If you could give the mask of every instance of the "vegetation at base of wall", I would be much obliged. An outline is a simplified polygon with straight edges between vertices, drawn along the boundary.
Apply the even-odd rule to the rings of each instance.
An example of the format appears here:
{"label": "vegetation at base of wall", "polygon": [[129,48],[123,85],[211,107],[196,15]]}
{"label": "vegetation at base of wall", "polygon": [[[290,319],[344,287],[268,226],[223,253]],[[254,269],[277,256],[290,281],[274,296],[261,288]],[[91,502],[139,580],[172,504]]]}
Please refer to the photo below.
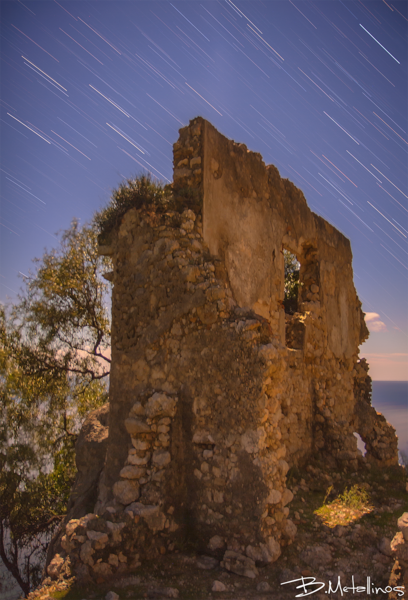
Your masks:
{"label": "vegetation at base of wall", "polygon": [[349,508],[354,508],[358,509],[363,508],[370,504],[370,498],[367,490],[358,484],[356,484],[351,487],[346,489],[339,497],[340,502]]}
{"label": "vegetation at base of wall", "polygon": [[118,188],[113,190],[110,201],[104,209],[95,214],[94,221],[100,232],[100,242],[108,238],[110,232],[118,226],[124,214],[131,208],[148,208],[160,213],[170,210],[181,212],[188,208],[201,210],[202,198],[200,193],[196,188],[182,187],[173,188],[172,184],[168,185],[153,181],[150,174],[143,174],[128,179],[120,184]]}
{"label": "vegetation at base of wall", "polygon": [[339,524],[346,525],[354,521],[371,512],[373,508],[370,497],[366,489],[359,484],[355,484],[349,488],[346,487],[343,493],[338,495],[336,499],[329,503],[326,502],[332,492],[333,486],[329,487],[324,498],[322,506],[313,512],[322,519],[323,523],[331,527],[333,527]]}
{"label": "vegetation at base of wall", "polygon": [[105,403],[107,399],[107,384],[110,368],[110,313],[108,306],[109,285],[101,277],[105,260],[97,253],[97,232],[95,226],[81,226],[76,221],[62,234],[58,247],[48,251],[36,262],[37,268],[25,278],[20,296],[15,305],[0,308],[0,556],[26,595],[39,581],[50,536],[66,513],[68,498],[76,474],[74,445],[83,420],[88,411]]}

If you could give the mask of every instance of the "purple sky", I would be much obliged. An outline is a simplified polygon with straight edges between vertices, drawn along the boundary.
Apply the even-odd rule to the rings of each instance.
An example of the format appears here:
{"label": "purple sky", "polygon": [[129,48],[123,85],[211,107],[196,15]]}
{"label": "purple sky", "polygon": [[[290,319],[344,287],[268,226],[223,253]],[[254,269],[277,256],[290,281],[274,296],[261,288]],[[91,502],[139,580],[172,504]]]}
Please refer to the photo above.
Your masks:
{"label": "purple sky", "polygon": [[408,203],[407,170],[407,1],[237,1],[225,0],[153,1],[1,1],[1,124],[0,301],[13,301],[21,284],[19,273],[27,274],[33,258],[56,244],[55,232],[68,227],[74,216],[85,222],[109,200],[110,193],[123,179],[147,170],[163,181],[172,180],[172,144],[178,139],[178,130],[198,114],[211,121],[220,132],[262,154],[266,164],[272,163],[304,192],[310,208],[328,220],[352,241],[355,282],[372,334],[360,353],[369,359],[373,379],[408,379],[407,274]]}

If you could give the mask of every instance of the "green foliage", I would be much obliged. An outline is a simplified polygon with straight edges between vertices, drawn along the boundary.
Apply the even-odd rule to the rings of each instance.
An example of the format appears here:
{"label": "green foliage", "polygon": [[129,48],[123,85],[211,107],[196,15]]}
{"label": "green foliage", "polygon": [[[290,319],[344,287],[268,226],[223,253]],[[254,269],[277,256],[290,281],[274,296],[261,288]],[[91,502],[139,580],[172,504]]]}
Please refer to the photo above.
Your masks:
{"label": "green foliage", "polygon": [[26,365],[30,364],[30,348],[38,358],[38,352],[44,353],[41,373],[50,373],[52,377],[65,371],[87,374],[92,378],[104,376],[98,367],[98,358],[107,363],[111,362],[104,353],[109,345],[109,322],[104,295],[108,292],[108,285],[101,280],[102,259],[98,256],[96,231],[91,227],[79,227],[75,220],[69,229],[63,233],[60,247],[44,253],[41,260],[35,259],[39,267],[36,273],[25,280],[25,292],[18,305],[13,308],[12,315],[13,325],[25,343]]}
{"label": "green foliage", "polygon": [[[58,525],[65,511],[75,473],[72,448],[63,448],[54,457],[54,468],[48,473],[40,472],[36,475],[30,471],[36,461],[30,454],[32,449],[25,445],[20,444],[18,448],[14,447],[8,455],[2,454],[0,458],[0,468],[2,472],[0,479],[0,530],[1,538],[0,542],[2,559],[26,594],[40,582],[42,564],[50,536]],[[12,471],[9,467],[10,459],[14,459]]]}
{"label": "green foliage", "polygon": [[114,190],[112,194],[111,200],[107,207],[95,215],[95,223],[99,228],[102,235],[108,235],[119,223],[123,215],[131,208],[141,208],[147,206],[157,209],[163,209],[168,205],[171,195],[171,190],[169,186],[163,186],[162,184],[152,182],[150,175],[141,175],[141,176],[130,178],[120,184],[118,189]]}
{"label": "green foliage", "polygon": [[298,295],[300,285],[299,278],[300,264],[295,255],[291,254],[288,250],[284,249],[283,251],[284,259],[284,275],[285,279],[284,284],[284,290],[285,294],[284,301],[285,312],[293,313],[297,311]]}
{"label": "green foliage", "polygon": [[328,499],[333,489],[333,485],[330,485],[327,490],[325,496],[323,500],[323,505],[326,505]]}
{"label": "green foliage", "polygon": [[110,360],[110,323],[107,307],[109,288],[100,276],[105,262],[97,253],[97,235],[95,226],[80,228],[75,220],[69,229],[62,234],[59,247],[45,253],[37,263],[37,270],[24,280],[23,292],[15,306],[0,309],[0,556],[26,594],[38,579],[43,558],[50,535],[65,513],[70,489],[75,476],[74,445],[83,419],[88,411],[106,402]]}
{"label": "green foliage", "polygon": [[362,487],[358,484],[354,484],[350,489],[346,488],[343,494],[339,495],[339,499],[342,504],[350,508],[356,509],[360,509],[366,506],[370,502],[370,498],[368,493],[366,489]]}
{"label": "green foliage", "polygon": [[165,185],[159,182],[153,182],[149,174],[136,176],[128,179],[120,184],[118,189],[113,190],[110,202],[104,209],[95,214],[94,222],[100,233],[100,241],[108,243],[110,232],[118,226],[124,214],[131,208],[139,209],[144,208],[160,213],[170,210],[180,213],[189,208],[200,212],[202,205],[202,196],[198,189],[187,187],[173,189],[172,185]]}
{"label": "green foliage", "polygon": [[324,523],[330,527],[338,525],[346,525],[370,513],[373,508],[370,496],[365,488],[359,484],[355,484],[350,488],[346,487],[343,493],[329,503],[326,502],[333,492],[333,486],[329,487],[323,500],[323,504],[318,508],[314,512]]}

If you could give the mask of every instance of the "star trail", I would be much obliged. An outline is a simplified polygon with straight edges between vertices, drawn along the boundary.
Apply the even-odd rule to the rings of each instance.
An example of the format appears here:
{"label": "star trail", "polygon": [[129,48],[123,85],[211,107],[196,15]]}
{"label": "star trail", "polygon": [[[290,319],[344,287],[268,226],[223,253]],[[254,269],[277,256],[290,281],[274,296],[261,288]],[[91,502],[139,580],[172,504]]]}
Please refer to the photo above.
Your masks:
{"label": "star trail", "polygon": [[[365,312],[376,315],[367,322],[372,334],[362,350],[376,379],[408,379],[407,306],[408,291],[407,78],[408,3],[404,0],[388,1],[231,0],[61,1],[2,0],[1,5],[1,123],[0,300],[4,303],[14,300],[21,284],[19,272],[28,273],[33,258],[55,245],[55,233],[67,227],[75,216],[84,223],[109,200],[110,193],[123,179],[146,171],[165,183],[172,180],[172,144],[178,139],[178,130],[198,114],[211,121],[220,132],[262,154],[265,164],[273,164],[302,190],[310,207],[351,239],[356,287]],[[375,357],[381,354],[391,357],[385,363]]]}

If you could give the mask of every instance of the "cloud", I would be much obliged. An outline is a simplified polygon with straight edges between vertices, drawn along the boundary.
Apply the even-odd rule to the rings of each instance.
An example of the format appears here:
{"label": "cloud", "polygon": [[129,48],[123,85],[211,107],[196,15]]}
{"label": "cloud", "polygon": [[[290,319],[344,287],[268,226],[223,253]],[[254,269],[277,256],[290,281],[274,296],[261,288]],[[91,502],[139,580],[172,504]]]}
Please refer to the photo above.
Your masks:
{"label": "cloud", "polygon": [[365,320],[368,328],[370,332],[378,332],[387,331],[387,328],[384,322],[381,321],[380,316],[378,313],[370,312],[365,314]]}
{"label": "cloud", "polygon": [[379,318],[380,317],[378,313],[368,312],[367,312],[364,317],[366,322],[368,322],[374,320],[378,320]]}

